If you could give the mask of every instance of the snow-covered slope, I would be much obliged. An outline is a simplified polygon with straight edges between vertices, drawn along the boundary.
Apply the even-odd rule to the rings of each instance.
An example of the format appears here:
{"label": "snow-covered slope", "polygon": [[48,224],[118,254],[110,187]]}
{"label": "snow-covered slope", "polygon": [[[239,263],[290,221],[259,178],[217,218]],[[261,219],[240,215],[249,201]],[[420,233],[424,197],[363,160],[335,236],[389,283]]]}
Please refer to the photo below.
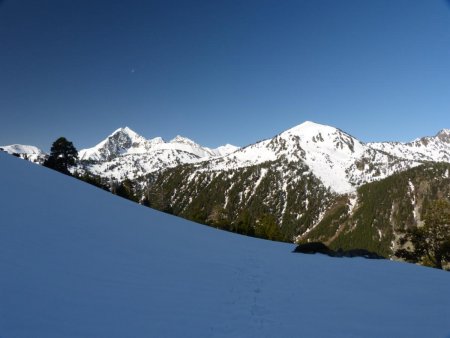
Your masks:
{"label": "snow-covered slope", "polygon": [[116,130],[104,140],[92,148],[80,150],[79,155],[80,160],[89,161],[85,166],[85,169],[97,175],[118,180],[131,179],[156,171],[181,164],[196,162],[202,160],[225,155],[237,149],[236,147],[229,145],[215,149],[211,149],[203,147],[191,140],[181,136],[177,136],[169,142],[165,142],[161,137],[158,137],[148,140],[134,132],[130,128],[126,127]]}
{"label": "snow-covered slope", "polygon": [[231,154],[241,148],[238,147],[230,144],[226,144],[226,145],[218,147],[219,148],[212,149],[212,152],[217,156],[225,156]]}
{"label": "snow-covered slope", "polygon": [[41,163],[43,162],[47,154],[40,149],[34,146],[28,145],[15,144],[13,145],[0,146],[0,151],[4,151],[10,154],[17,154],[22,158],[26,159],[32,162]]}
{"label": "snow-covered slope", "polygon": [[358,185],[386,177],[398,171],[418,165],[418,162],[410,160],[399,160],[362,143],[348,134],[336,128],[307,121],[272,138],[238,150],[227,156],[211,160],[206,170],[222,170],[233,169],[256,165],[269,161],[274,161],[281,158],[288,162],[302,162],[306,164],[314,175],[320,179],[325,186],[338,193],[346,193],[354,191]]}
{"label": "snow-covered slope", "polygon": [[0,194],[0,337],[66,337],[289,337],[299,335],[307,337],[447,337],[450,333],[450,297],[450,273],[402,263],[356,259],[335,259],[318,255],[314,256],[291,253],[293,245],[248,238],[196,224],[140,206],[61,174],[0,153],[0,185],[8,194]]}
{"label": "snow-covered slope", "polygon": [[434,136],[432,137],[423,137],[407,143],[395,142],[389,142],[369,143],[368,145],[373,148],[384,151],[394,156],[407,159],[425,161],[446,162],[450,162],[450,129],[443,129]]}

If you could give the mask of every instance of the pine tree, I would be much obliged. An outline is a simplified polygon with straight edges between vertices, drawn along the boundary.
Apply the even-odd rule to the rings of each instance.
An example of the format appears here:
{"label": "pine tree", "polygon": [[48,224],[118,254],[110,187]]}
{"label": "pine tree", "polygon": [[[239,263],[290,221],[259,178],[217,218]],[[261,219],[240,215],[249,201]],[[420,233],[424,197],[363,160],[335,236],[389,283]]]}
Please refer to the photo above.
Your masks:
{"label": "pine tree", "polygon": [[404,259],[409,262],[426,264],[442,270],[444,264],[450,262],[450,203],[445,200],[438,200],[431,203],[424,216],[425,225],[422,227],[415,227],[408,229],[398,243],[402,246],[410,244],[410,246],[396,251],[396,256]]}
{"label": "pine tree", "polygon": [[138,202],[138,200],[134,193],[133,183],[130,179],[126,179],[121,182],[120,181],[117,185],[113,187],[112,192],[117,195],[135,202]]}
{"label": "pine tree", "polygon": [[44,163],[44,166],[48,167],[66,174],[70,175],[69,168],[74,165],[78,159],[78,153],[72,142],[68,141],[65,137],[59,137],[52,145],[50,155]]}
{"label": "pine tree", "polygon": [[262,238],[272,240],[281,241],[283,240],[283,236],[280,229],[274,216],[270,214],[264,214],[259,221],[259,223],[256,228],[256,236]]}

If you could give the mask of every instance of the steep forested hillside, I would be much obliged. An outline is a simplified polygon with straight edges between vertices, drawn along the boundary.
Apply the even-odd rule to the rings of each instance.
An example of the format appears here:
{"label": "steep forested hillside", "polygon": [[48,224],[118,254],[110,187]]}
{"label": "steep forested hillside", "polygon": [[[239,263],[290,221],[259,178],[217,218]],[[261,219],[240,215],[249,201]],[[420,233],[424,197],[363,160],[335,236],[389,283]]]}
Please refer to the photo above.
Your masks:
{"label": "steep forested hillside", "polygon": [[141,198],[151,207],[219,228],[264,238],[289,241],[293,241],[295,235],[305,232],[319,220],[321,216],[335,201],[338,196],[323,186],[317,178],[309,172],[307,167],[301,163],[285,163],[281,166],[280,161],[275,161],[238,169],[223,171],[198,171],[192,166],[184,166],[168,170],[158,175],[149,177],[147,183],[148,188],[143,191]]}
{"label": "steep forested hillside", "polygon": [[167,170],[159,174],[148,177],[138,185],[147,187],[138,193],[141,200],[151,207],[219,228],[260,237],[288,241],[322,241],[337,249],[363,248],[391,257],[399,230],[421,224],[422,216],[430,200],[450,197],[449,163],[430,163],[396,174],[382,180],[363,185],[353,194],[338,195],[325,188],[301,163],[283,165],[284,171],[276,170],[281,167],[279,162],[268,162],[260,165],[222,172],[206,171],[199,172],[189,165]]}

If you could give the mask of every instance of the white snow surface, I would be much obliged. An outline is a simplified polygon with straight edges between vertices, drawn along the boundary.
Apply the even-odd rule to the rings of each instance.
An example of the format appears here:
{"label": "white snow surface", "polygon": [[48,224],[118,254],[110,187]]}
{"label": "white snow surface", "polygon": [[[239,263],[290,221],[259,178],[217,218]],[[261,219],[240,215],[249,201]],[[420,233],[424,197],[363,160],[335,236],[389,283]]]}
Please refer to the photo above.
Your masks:
{"label": "white snow surface", "polygon": [[0,195],[0,336],[5,338],[38,337],[110,337],[371,337],[450,337],[450,273],[399,262],[294,254],[292,245],[249,238],[200,225],[143,207],[46,168],[0,153],[0,187],[9,193]]}

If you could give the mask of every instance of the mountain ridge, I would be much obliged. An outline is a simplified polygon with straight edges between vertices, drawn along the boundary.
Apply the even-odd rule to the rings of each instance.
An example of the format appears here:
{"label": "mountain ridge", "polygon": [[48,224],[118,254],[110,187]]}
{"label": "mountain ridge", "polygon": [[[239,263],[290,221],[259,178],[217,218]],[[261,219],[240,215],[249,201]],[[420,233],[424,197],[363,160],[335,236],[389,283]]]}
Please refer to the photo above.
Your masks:
{"label": "mountain ridge", "polygon": [[[449,129],[443,129],[433,137],[420,137],[420,144],[415,141],[408,143],[395,143],[401,146],[399,150],[391,149],[382,143],[365,143],[338,128],[309,121],[300,124],[280,133],[273,137],[238,149],[233,147],[228,153],[222,153],[218,156],[203,156],[197,161],[190,159],[180,163],[197,163],[201,167],[206,161],[208,170],[224,170],[255,165],[283,158],[290,162],[303,161],[319,179],[329,188],[338,193],[347,193],[354,192],[359,185],[381,179],[399,171],[414,167],[426,161],[440,162],[441,161],[450,162],[450,138],[447,138]],[[206,153],[210,151],[209,147],[204,149]]]}
{"label": "mountain ridge", "polygon": [[102,161],[111,160],[116,157],[121,155],[136,154],[143,154],[158,150],[168,150],[172,149],[191,153],[200,158],[218,156],[220,152],[216,149],[220,149],[221,152],[228,152],[236,150],[238,147],[227,145],[215,149],[211,149],[200,145],[188,138],[179,135],[167,142],[161,137],[156,137],[151,139],[147,139],[127,127],[117,129],[105,139],[93,147],[79,150],[79,154],[80,160],[93,160]]}
{"label": "mountain ridge", "polygon": [[409,142],[397,142],[393,141],[387,142],[369,142],[368,145],[375,149],[384,151],[394,156],[412,160],[440,162],[450,162],[450,129],[442,129],[433,136],[427,136],[415,139]]}
{"label": "mountain ridge", "polygon": [[188,138],[179,135],[167,142],[161,137],[156,137],[151,139],[147,139],[127,127],[123,127],[116,130],[105,139],[92,148],[83,149],[79,151],[79,156],[82,164],[79,169],[110,179],[120,181],[126,179],[133,179],[151,172],[156,171],[186,163],[191,163],[211,158],[225,155],[239,148],[231,145],[225,145],[215,149],[211,149],[200,145]]}
{"label": "mountain ridge", "polygon": [[[202,146],[188,138],[178,135],[167,142],[160,137],[147,139],[127,127],[119,128],[93,147],[79,150],[80,165],[77,170],[87,171],[105,178],[120,181],[126,179],[135,179],[153,172],[163,170],[183,164],[196,164],[209,170],[227,170],[262,164],[282,158],[290,162],[302,162],[329,188],[338,193],[352,193],[361,184],[381,179],[395,173],[418,165],[425,162],[450,162],[450,129],[442,129],[436,135],[419,138],[409,142],[363,142],[338,128],[309,121],[305,121],[272,137],[241,148],[227,144],[214,149]],[[42,164],[45,153],[21,155]]]}
{"label": "mountain ridge", "polygon": [[46,156],[45,152],[39,148],[35,146],[29,145],[15,144],[11,144],[13,145],[0,146],[0,151],[3,151],[12,155],[16,155],[24,159],[40,164],[42,164]]}

